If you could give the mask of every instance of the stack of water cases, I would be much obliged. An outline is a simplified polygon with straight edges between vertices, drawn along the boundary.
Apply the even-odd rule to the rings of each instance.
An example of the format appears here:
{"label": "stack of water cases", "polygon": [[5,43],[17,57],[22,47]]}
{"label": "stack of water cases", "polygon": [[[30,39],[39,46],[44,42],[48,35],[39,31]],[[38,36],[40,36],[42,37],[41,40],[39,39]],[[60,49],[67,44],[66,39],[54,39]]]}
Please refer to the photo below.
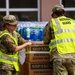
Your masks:
{"label": "stack of water cases", "polygon": [[19,22],[18,25],[17,29],[15,30],[20,33],[23,38],[28,40],[35,41],[38,43],[35,45],[27,46],[25,50],[26,50],[26,54],[25,52],[26,56],[26,59],[24,60],[26,60],[24,64],[22,65],[20,65],[20,75],[53,75],[53,69],[52,65],[53,65],[51,61],[50,63],[50,59],[49,50],[50,50],[48,45],[43,44],[44,30],[45,27],[48,22]]}
{"label": "stack of water cases", "polygon": [[43,33],[44,29],[44,28],[48,22],[19,22],[18,25],[17,29],[15,30],[20,33],[23,38],[27,40],[38,41],[43,41],[43,35],[44,31]]}
{"label": "stack of water cases", "polygon": [[42,43],[41,44],[28,46],[26,48],[26,60],[24,64],[22,65],[20,65],[20,75],[53,75],[53,66],[52,68],[53,63],[49,61],[51,60],[50,59],[49,50],[50,50],[48,45],[46,45]]}

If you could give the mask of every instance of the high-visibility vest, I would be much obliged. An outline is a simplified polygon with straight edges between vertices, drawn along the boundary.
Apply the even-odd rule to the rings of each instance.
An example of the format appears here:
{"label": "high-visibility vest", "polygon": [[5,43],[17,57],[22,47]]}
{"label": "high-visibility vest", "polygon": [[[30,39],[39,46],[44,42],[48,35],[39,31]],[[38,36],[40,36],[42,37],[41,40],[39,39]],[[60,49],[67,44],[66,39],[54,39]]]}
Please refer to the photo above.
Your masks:
{"label": "high-visibility vest", "polygon": [[71,19],[64,16],[58,18],[52,19],[52,24],[54,32],[55,38],[51,40],[51,43],[49,44],[50,50],[50,54],[52,50],[52,49],[56,47],[58,51],[59,54],[64,54],[71,53],[75,53],[75,24],[74,20]]}
{"label": "high-visibility vest", "polygon": [[[19,66],[18,59],[19,61],[18,52],[14,53],[16,54],[10,55],[6,54],[0,51],[0,62],[8,63],[9,64],[13,64],[17,72],[18,70],[19,72]],[[7,35],[14,41],[16,45],[18,45],[17,40],[17,38],[14,38],[11,34],[7,33],[7,30],[5,30],[1,35],[0,33],[0,38],[5,35]]]}

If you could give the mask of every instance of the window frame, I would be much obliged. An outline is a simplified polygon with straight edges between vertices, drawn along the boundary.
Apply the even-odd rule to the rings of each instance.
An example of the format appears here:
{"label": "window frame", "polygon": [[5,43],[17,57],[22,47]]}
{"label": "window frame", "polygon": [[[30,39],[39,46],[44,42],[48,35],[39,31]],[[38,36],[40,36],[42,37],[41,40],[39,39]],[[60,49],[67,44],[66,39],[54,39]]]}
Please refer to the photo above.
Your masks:
{"label": "window frame", "polygon": [[6,8],[0,8],[0,12],[6,12],[6,15],[9,15],[10,12],[32,12],[32,11],[36,12],[34,11],[38,12],[37,16],[39,17],[37,17],[38,19],[36,20],[40,21],[40,0],[37,0],[37,4],[38,2],[37,6],[38,4],[37,8],[9,8],[9,0],[6,0]]}
{"label": "window frame", "polygon": [[[64,10],[67,11],[75,11],[75,7],[70,7],[72,8],[68,7],[64,7]],[[62,4],[62,0],[60,0],[60,4]]]}

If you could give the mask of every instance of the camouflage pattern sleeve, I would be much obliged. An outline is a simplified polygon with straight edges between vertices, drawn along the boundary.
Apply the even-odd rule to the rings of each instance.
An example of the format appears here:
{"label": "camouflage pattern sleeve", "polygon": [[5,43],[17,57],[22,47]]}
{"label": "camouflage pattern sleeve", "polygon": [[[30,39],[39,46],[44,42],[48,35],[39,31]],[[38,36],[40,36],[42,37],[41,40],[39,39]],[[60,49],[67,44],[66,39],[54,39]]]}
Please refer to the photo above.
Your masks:
{"label": "camouflage pattern sleeve", "polygon": [[14,52],[15,46],[16,46],[14,42],[8,35],[4,35],[1,39],[0,45],[0,49],[3,53],[12,54]]}
{"label": "camouflage pattern sleeve", "polygon": [[45,26],[44,31],[44,44],[49,44],[51,39],[52,39],[53,30],[51,24],[51,22],[47,22],[49,23]]}
{"label": "camouflage pattern sleeve", "polygon": [[25,39],[18,33],[17,32],[18,40],[18,45],[20,45],[24,43],[25,43]]}
{"label": "camouflage pattern sleeve", "polygon": [[[9,54],[13,53],[15,48],[16,48],[16,44],[14,42],[8,35],[4,35],[1,39],[0,48],[2,51],[3,52]],[[14,36],[12,36],[16,38],[17,36],[18,44],[19,45],[20,45],[24,43],[26,41],[21,37],[22,36],[18,33],[15,34],[14,32]]]}

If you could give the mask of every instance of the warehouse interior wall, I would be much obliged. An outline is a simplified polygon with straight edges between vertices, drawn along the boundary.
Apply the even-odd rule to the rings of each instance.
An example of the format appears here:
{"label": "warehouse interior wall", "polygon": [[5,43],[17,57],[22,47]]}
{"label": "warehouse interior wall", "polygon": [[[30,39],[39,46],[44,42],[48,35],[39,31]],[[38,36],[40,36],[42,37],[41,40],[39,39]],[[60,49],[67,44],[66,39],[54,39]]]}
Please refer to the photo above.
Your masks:
{"label": "warehouse interior wall", "polygon": [[51,19],[52,9],[54,5],[59,4],[60,4],[60,0],[39,0],[41,1],[40,4],[40,8],[41,6],[40,11],[40,15],[41,19],[39,20],[44,21],[49,21]]}

